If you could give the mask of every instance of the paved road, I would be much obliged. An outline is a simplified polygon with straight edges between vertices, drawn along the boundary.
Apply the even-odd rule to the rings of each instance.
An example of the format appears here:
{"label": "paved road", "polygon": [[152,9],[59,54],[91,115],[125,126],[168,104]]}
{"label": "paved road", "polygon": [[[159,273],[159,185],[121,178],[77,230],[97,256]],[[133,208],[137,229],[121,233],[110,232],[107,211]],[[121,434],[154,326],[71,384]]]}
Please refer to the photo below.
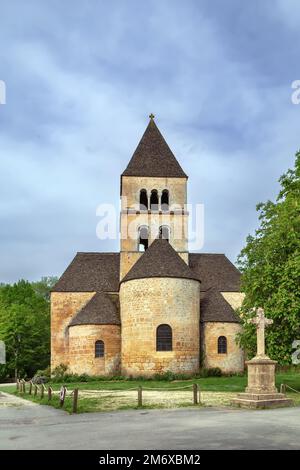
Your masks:
{"label": "paved road", "polygon": [[199,409],[185,408],[174,410],[135,410],[107,413],[93,413],[77,415],[69,415],[62,411],[49,407],[37,405],[15,397],[11,398],[0,393],[0,449],[143,449],[300,449],[300,407],[272,410],[251,411],[245,410],[207,408]]}

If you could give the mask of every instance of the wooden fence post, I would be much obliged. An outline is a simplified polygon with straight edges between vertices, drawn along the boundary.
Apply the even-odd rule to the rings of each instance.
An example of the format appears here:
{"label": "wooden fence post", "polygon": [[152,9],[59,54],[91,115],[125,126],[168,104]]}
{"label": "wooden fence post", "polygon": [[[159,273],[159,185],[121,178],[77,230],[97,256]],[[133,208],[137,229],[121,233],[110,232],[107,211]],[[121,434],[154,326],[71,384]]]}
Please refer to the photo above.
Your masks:
{"label": "wooden fence post", "polygon": [[138,389],[138,407],[142,407],[142,386],[139,386]]}
{"label": "wooden fence post", "polygon": [[30,381],[29,384],[29,393],[31,396],[32,392],[32,381]]}
{"label": "wooden fence post", "polygon": [[26,391],[26,383],[24,379],[23,380],[23,392],[25,395]]}
{"label": "wooden fence post", "polygon": [[78,397],[78,393],[79,391],[77,387],[75,390],[74,388],[73,395],[73,413],[77,413]]}
{"label": "wooden fence post", "polygon": [[36,384],[34,386],[34,396],[38,395],[37,394],[37,392],[38,388]]}
{"label": "wooden fence post", "polygon": [[198,386],[197,384],[193,384],[193,399],[194,405],[198,404]]}
{"label": "wooden fence post", "polygon": [[285,384],[281,384],[280,387],[280,393],[285,394],[286,394],[286,385]]}
{"label": "wooden fence post", "polygon": [[52,397],[52,388],[50,387],[48,387],[48,401],[51,401]]}
{"label": "wooden fence post", "polygon": [[62,386],[60,392],[60,406],[63,407],[65,399],[66,391],[66,387],[64,386]]}
{"label": "wooden fence post", "polygon": [[199,404],[201,404],[201,390],[199,385],[198,385],[199,399]]}
{"label": "wooden fence post", "polygon": [[16,384],[16,390],[19,391],[20,387],[19,379],[17,379]]}
{"label": "wooden fence post", "polygon": [[43,399],[44,397],[44,393],[45,387],[43,383],[41,385],[41,393],[40,398]]}

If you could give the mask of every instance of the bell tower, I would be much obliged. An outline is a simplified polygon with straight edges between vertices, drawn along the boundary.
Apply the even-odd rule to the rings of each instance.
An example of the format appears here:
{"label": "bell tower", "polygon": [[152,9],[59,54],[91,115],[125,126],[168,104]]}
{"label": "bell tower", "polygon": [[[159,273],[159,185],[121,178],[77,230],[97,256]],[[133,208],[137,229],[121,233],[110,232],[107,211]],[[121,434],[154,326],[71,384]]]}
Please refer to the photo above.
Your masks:
{"label": "bell tower", "polygon": [[155,239],[160,238],[167,239],[180,256],[188,263],[188,213],[184,210],[187,202],[187,177],[159,130],[154,120],[154,114],[149,114],[150,121],[127,167],[121,176],[121,192],[120,235],[121,239],[120,254],[120,281]]}

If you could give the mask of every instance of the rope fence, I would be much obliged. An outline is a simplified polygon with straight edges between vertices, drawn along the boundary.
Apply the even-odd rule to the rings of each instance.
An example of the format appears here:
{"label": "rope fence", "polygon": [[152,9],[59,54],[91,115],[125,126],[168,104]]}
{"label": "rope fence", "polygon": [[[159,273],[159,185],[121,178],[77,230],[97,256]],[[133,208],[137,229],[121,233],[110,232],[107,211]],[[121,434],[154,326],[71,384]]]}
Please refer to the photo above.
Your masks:
{"label": "rope fence", "polygon": [[[108,390],[104,389],[92,390],[81,390],[82,397],[103,399],[115,393],[115,397],[118,398],[118,393],[137,392],[136,401],[138,408],[143,406],[148,395],[147,394],[151,392],[161,392],[162,396],[166,392],[171,395],[169,392],[176,392],[181,391],[186,392],[191,391],[191,398],[188,398],[188,401],[195,405],[201,404],[201,392],[198,384],[195,383],[187,386],[172,388],[155,388],[138,386],[127,389],[118,389]],[[31,381],[27,382],[23,379],[17,381],[16,386],[18,392],[21,395],[29,394],[42,399],[47,396],[49,403],[55,396],[59,398],[59,402],[61,409],[64,406],[66,397],[72,398],[72,412],[77,414],[79,397],[79,389],[70,390],[64,385],[61,386],[60,390],[54,390],[50,385],[47,389],[44,384],[35,384]],[[170,400],[174,401],[174,397]]]}
{"label": "rope fence", "polygon": [[281,384],[280,389],[280,393],[284,393],[285,395],[286,391],[287,388],[291,390],[296,393],[300,394],[300,391],[297,390],[293,388],[286,384]]}

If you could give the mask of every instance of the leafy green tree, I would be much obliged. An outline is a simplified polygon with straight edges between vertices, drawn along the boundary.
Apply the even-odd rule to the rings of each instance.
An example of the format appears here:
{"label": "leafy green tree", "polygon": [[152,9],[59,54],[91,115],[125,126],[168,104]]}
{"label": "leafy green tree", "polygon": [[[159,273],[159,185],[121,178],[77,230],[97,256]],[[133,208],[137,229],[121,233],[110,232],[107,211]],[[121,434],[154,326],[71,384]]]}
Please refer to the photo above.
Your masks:
{"label": "leafy green tree", "polygon": [[295,339],[300,339],[300,151],[296,155],[295,168],[286,172],[279,180],[281,187],[276,202],[269,201],[256,205],[259,216],[260,225],[253,236],[249,235],[245,245],[238,258],[239,267],[242,272],[242,290],[246,293],[241,312],[244,331],[240,338],[240,343],[248,352],[251,357],[256,353],[256,342],[255,327],[247,322],[253,314],[252,307],[264,306],[266,316],[273,319],[273,325],[268,327],[266,334],[267,353],[281,364],[291,364],[292,344]]}
{"label": "leafy green tree", "polygon": [[52,276],[44,276],[46,277],[42,277],[40,281],[32,282],[31,284],[35,292],[43,297],[48,301],[50,301],[50,294],[51,290],[58,280],[58,277]]}
{"label": "leafy green tree", "polygon": [[13,285],[5,285],[0,288],[0,339],[4,341],[6,346],[6,364],[0,367],[0,376],[5,377],[32,376],[37,369],[43,369],[49,364],[50,350],[50,312],[49,303],[43,294],[37,293],[31,284],[26,281],[22,280]]}

